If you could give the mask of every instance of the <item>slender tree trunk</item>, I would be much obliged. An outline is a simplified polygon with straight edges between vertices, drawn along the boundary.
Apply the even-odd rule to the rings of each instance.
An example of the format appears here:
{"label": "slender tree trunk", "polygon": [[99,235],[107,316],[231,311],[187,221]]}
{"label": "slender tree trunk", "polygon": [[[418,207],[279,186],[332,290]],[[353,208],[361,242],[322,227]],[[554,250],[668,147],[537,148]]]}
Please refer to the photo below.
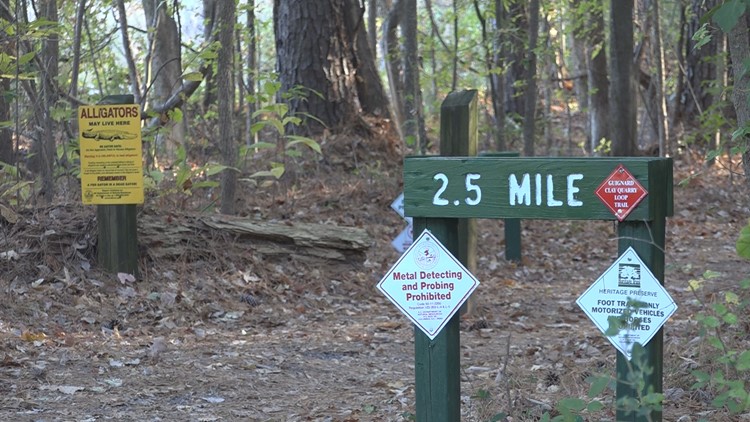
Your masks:
{"label": "slender tree trunk", "polygon": [[610,16],[617,18],[610,19],[610,45],[611,57],[610,66],[611,70],[610,99],[611,110],[610,121],[612,132],[612,155],[617,156],[634,156],[636,151],[636,101],[634,84],[633,47],[633,0],[619,0],[610,2]]}
{"label": "slender tree trunk", "polygon": [[78,76],[80,68],[81,53],[82,33],[84,22],[86,6],[86,0],[79,0],[77,9],[76,10],[76,17],[74,27],[73,52],[73,57],[71,75],[71,80],[69,90],[70,97],[76,98],[78,94]]}
{"label": "slender tree trunk", "polygon": [[659,141],[659,155],[663,157],[668,153],[669,130],[665,90],[664,69],[664,52],[662,47],[661,24],[659,18],[659,0],[653,0],[652,4],[653,22],[652,28],[653,48],[653,56],[655,60],[656,74],[656,86],[657,120],[657,125]]}
{"label": "slender tree trunk", "polygon": [[523,131],[524,141],[524,156],[534,156],[536,106],[537,96],[537,79],[536,64],[537,60],[536,51],[539,29],[539,21],[540,7],[539,0],[531,0],[529,3],[529,24],[528,28],[529,34],[529,43],[527,55],[527,74],[524,104],[525,102]]}
{"label": "slender tree trunk", "polygon": [[[733,66],[734,83],[733,96],[734,107],[737,114],[737,123],[740,128],[747,128],[750,124],[750,72],[746,72],[743,64],[750,60],[750,25],[748,21],[750,20],[750,13],[746,12],[739,18],[737,23],[728,35],[728,44]],[[750,184],[750,136],[745,135],[738,138],[742,152],[742,160],[745,176],[746,184]]]}
{"label": "slender tree trunk", "polygon": [[248,40],[247,51],[247,79],[246,83],[247,93],[249,100],[247,105],[246,120],[246,145],[250,145],[256,141],[253,138],[251,130],[252,122],[252,117],[256,109],[256,102],[255,98],[256,91],[255,87],[256,83],[256,73],[257,63],[256,59],[257,53],[257,48],[255,22],[255,0],[248,0],[247,19],[246,28]]}
{"label": "slender tree trunk", "polygon": [[[15,164],[13,149],[12,134],[12,127],[3,124],[0,128],[0,162],[12,165]],[[0,52],[9,56],[16,56],[15,48],[17,40],[13,39],[4,30],[0,34]],[[0,19],[6,22],[12,22],[13,20],[9,12],[10,8],[9,0],[0,0]],[[0,122],[5,122],[10,120],[10,101],[0,101]],[[0,92],[9,92],[11,88],[10,78],[0,78]]]}
{"label": "slender tree trunk", "polygon": [[[216,102],[216,83],[214,79],[214,66],[208,66],[204,79],[204,84],[203,109],[206,110]],[[203,0],[203,14],[204,21],[213,23],[210,25],[205,25],[204,30],[204,39],[207,40],[213,39],[212,31],[215,26],[217,10],[217,0]]]}
{"label": "slender tree trunk", "polygon": [[377,63],[377,26],[378,8],[377,6],[378,0],[368,0],[367,6],[368,20],[367,28],[368,42],[369,47],[372,53],[373,60]]}
{"label": "slender tree trunk", "polygon": [[609,113],[610,106],[609,99],[609,84],[604,32],[603,6],[599,4],[591,10],[586,21],[588,26],[587,32],[588,36],[586,55],[589,59],[587,69],[588,82],[590,130],[591,145],[590,150],[592,154],[596,154],[602,141],[610,138]]}
{"label": "slender tree trunk", "polygon": [[453,16],[453,38],[452,61],[452,68],[451,91],[456,91],[458,80],[458,50],[459,46],[458,23],[458,11],[457,0],[452,0]]}
{"label": "slender tree trunk", "polygon": [[388,80],[391,104],[393,109],[393,116],[401,138],[404,139],[403,128],[406,118],[406,112],[404,104],[404,85],[401,76],[401,54],[399,46],[397,29],[402,19],[404,0],[396,0],[393,4],[383,24],[383,50],[386,55],[385,62],[386,72]]}
{"label": "slender tree trunk", "polygon": [[417,15],[416,0],[403,0],[404,16],[401,27],[404,38],[404,106],[406,115],[406,119],[403,126],[403,133],[406,139],[413,139],[416,151],[424,152],[426,147],[419,138],[418,126],[419,110],[419,106],[418,102],[419,98],[419,74],[417,32]]}
{"label": "slender tree trunk", "polygon": [[143,105],[142,95],[140,86],[140,80],[135,63],[130,45],[128,30],[127,16],[125,8],[124,0],[116,0],[116,5],[118,13],[119,24],[122,40],[124,55],[126,60],[131,87],[131,92],[134,96],[135,103],[138,104]]}
{"label": "slender tree trunk", "polygon": [[505,120],[506,120],[504,95],[505,89],[503,67],[504,69],[503,45],[502,28],[505,22],[505,12],[502,0],[494,0],[495,16],[495,34],[493,38],[493,71],[490,75],[490,78],[493,82],[494,90],[492,93],[492,104],[495,123],[495,148],[499,151],[503,151],[507,150],[505,132]]}
{"label": "slender tree trunk", "polygon": [[[490,39],[487,29],[487,24],[486,19],[481,12],[480,5],[478,0],[474,0],[473,3],[475,11],[481,27],[482,42],[485,52],[485,68],[487,72],[487,81],[490,95],[490,99],[493,109],[493,119],[498,120],[498,115],[497,110],[498,106],[495,102],[499,99],[497,93],[497,79],[495,73],[496,66],[493,57],[493,47],[496,42],[494,38]],[[502,137],[498,138],[498,129],[495,124],[494,130],[491,131],[495,140],[494,145],[498,146],[498,139],[502,139]],[[496,15],[496,21],[498,19]]]}
{"label": "slender tree trunk", "polygon": [[[589,6],[585,8],[581,5],[582,0],[572,0],[569,5],[570,9],[567,14],[570,31],[569,41],[571,51],[570,60],[572,72],[573,83],[575,94],[580,110],[584,112],[586,116],[590,116],[591,112],[589,102],[589,84],[588,71],[591,59],[587,53],[590,42],[587,23],[589,13],[591,13]],[[586,120],[586,151],[592,155],[591,119]]]}
{"label": "slender tree trunk", "polygon": [[[55,194],[54,171],[56,148],[55,136],[56,132],[56,125],[52,117],[51,112],[58,99],[56,79],[58,75],[59,41],[57,33],[51,31],[42,42],[42,47],[40,53],[42,68],[40,73],[41,81],[40,103],[38,108],[37,115],[40,120],[40,131],[38,135],[39,149],[35,152],[39,153],[42,184],[40,194],[42,201],[47,203],[51,202]],[[57,0],[44,0],[39,2],[41,16],[51,22],[58,22]]]}
{"label": "slender tree trunk", "polygon": [[[235,141],[233,119],[234,91],[232,84],[234,45],[233,40],[236,9],[236,3],[232,1],[219,1],[216,6],[216,22],[218,26],[218,40],[221,46],[218,53],[216,74],[217,79],[219,143],[222,153],[222,161],[224,165],[234,168],[237,164],[238,146]],[[222,172],[221,187],[221,213],[226,214],[234,214],[235,208],[235,196],[237,180],[237,173],[233,170],[229,169]]]}

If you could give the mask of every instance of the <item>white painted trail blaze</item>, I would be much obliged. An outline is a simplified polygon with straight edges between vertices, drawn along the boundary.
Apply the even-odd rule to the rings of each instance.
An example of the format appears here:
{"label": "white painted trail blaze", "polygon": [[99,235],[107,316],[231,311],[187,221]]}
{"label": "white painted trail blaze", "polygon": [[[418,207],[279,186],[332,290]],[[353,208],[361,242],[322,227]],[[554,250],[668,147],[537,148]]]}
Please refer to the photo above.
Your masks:
{"label": "white painted trail blaze", "polygon": [[436,337],[448,321],[469,297],[480,283],[428,230],[424,230],[380,281],[377,287],[393,304],[432,340]]}

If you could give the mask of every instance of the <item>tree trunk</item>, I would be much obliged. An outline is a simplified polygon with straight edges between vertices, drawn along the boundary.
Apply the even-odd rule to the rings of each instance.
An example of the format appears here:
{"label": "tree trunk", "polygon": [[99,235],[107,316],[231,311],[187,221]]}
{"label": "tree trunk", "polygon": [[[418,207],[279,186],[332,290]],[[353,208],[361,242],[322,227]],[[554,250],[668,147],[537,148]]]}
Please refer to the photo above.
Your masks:
{"label": "tree trunk", "polygon": [[[175,19],[168,12],[166,3],[161,0],[142,0],[149,36],[150,51],[149,82],[153,90],[151,99],[161,105],[168,100],[174,93],[180,90],[182,84],[181,73],[182,75],[180,36]],[[156,152],[164,154],[170,162],[174,159],[178,147],[184,144],[185,131],[185,120],[173,121],[169,133],[160,132],[156,138]]]}
{"label": "tree trunk", "polygon": [[[729,49],[733,66],[732,66],[734,78],[733,99],[734,107],[737,114],[737,123],[739,127],[746,130],[750,125],[750,72],[746,72],[744,64],[750,59],[750,12],[745,12],[745,14],[739,18],[737,23],[728,34],[728,41]],[[750,137],[746,134],[738,137],[742,153],[742,160],[744,171],[746,184],[750,184]]]}
{"label": "tree trunk", "polygon": [[368,42],[369,47],[372,53],[373,60],[377,62],[377,26],[378,8],[377,6],[378,0],[368,0],[367,6],[368,20],[367,28]]}
{"label": "tree trunk", "polygon": [[703,16],[723,1],[721,0],[692,0],[689,6],[687,28],[684,40],[684,48],[685,60],[683,64],[686,74],[686,88],[678,100],[678,114],[684,122],[699,122],[701,114],[711,106],[716,100],[712,86],[717,77],[716,60],[708,60],[706,58],[718,56],[721,37],[721,32],[716,29],[706,44],[699,48],[696,48],[698,41],[693,36],[701,29]]}
{"label": "tree trunk", "polygon": [[415,150],[424,153],[426,149],[424,142],[419,137],[418,125],[419,111],[419,79],[418,49],[417,34],[417,15],[416,0],[403,0],[404,16],[401,24],[404,41],[404,103],[406,116],[403,127],[403,134],[406,139],[413,139]]}
{"label": "tree trunk", "polygon": [[587,30],[588,36],[586,55],[588,59],[587,73],[588,79],[589,109],[591,149],[592,154],[598,151],[601,142],[610,137],[609,122],[609,111],[610,107],[609,98],[609,82],[607,72],[607,63],[604,32],[603,6],[597,3],[597,7],[591,9],[586,22],[588,26]]}
{"label": "tree trunk", "polygon": [[[211,22],[211,24],[206,24],[204,27],[204,40],[212,40],[214,37],[212,33],[215,26],[217,10],[217,0],[203,0],[203,14],[204,22]],[[209,107],[216,102],[216,83],[214,80],[214,66],[208,66],[204,79],[204,84],[203,109],[207,111]]]}
{"label": "tree trunk", "polygon": [[528,49],[528,24],[527,11],[525,6],[527,2],[518,0],[510,0],[506,2],[508,8],[505,21],[507,38],[503,44],[503,56],[507,65],[504,75],[505,79],[504,101],[506,108],[506,112],[514,118],[524,115],[526,109],[525,104],[525,96],[516,82],[528,79],[528,68],[525,64],[525,59]]}
{"label": "tree trunk", "polygon": [[130,39],[128,33],[127,15],[125,7],[124,0],[117,0],[116,5],[118,12],[119,26],[121,34],[124,54],[126,60],[131,87],[131,92],[134,96],[135,104],[143,105],[140,81],[139,76],[132,53],[130,43]]}
{"label": "tree trunk", "polygon": [[536,104],[537,100],[537,85],[536,64],[537,60],[536,51],[539,29],[540,0],[530,0],[529,5],[528,47],[526,64],[527,68],[526,82],[524,100],[525,105],[524,114],[523,136],[524,138],[524,155],[529,157],[534,156]]}
{"label": "tree trunk", "polygon": [[403,12],[404,0],[396,0],[393,4],[383,24],[383,50],[385,53],[385,64],[388,81],[391,102],[393,109],[393,116],[401,138],[403,139],[402,127],[403,127],[406,117],[403,94],[404,90],[403,81],[401,77],[401,52],[399,46],[397,29],[400,23]]}
{"label": "tree trunk", "polygon": [[618,0],[610,2],[610,31],[610,48],[611,54],[610,69],[611,80],[609,93],[611,106],[610,121],[612,132],[612,155],[617,156],[634,156],[636,151],[635,143],[636,137],[636,102],[633,71],[633,0]]}
{"label": "tree trunk", "polygon": [[256,141],[253,138],[251,129],[252,123],[252,116],[256,109],[257,102],[254,97],[256,93],[255,84],[256,86],[256,73],[257,63],[256,59],[257,51],[257,47],[255,23],[255,0],[248,0],[247,13],[247,19],[246,28],[248,40],[247,51],[247,79],[246,84],[247,94],[249,98],[247,106],[246,119],[246,126],[245,139],[246,145],[250,145]]}
{"label": "tree trunk", "polygon": [[219,1],[216,6],[216,23],[218,27],[218,40],[221,46],[218,53],[216,72],[218,104],[219,145],[222,152],[222,163],[231,168],[222,172],[221,185],[221,213],[226,214],[234,214],[234,208],[237,179],[237,174],[233,169],[237,164],[238,146],[235,142],[233,120],[234,90],[232,83],[234,48],[233,40],[236,9],[236,3],[232,1]]}
{"label": "tree trunk", "polygon": [[495,35],[493,38],[493,72],[490,73],[490,78],[493,82],[494,90],[492,90],[492,105],[495,123],[495,148],[501,152],[506,150],[505,123],[506,118],[504,97],[505,87],[503,73],[501,72],[504,67],[503,42],[502,29],[506,22],[504,6],[502,0],[494,0],[495,16]]}
{"label": "tree trunk", "polygon": [[[55,192],[54,169],[56,150],[55,136],[56,132],[56,125],[50,113],[55,106],[58,98],[56,79],[58,77],[59,41],[57,33],[53,31],[49,33],[43,41],[40,56],[42,67],[40,72],[41,82],[40,102],[37,111],[40,131],[38,132],[36,153],[38,153],[40,158],[41,182],[40,196],[43,202],[48,203],[52,201]],[[40,16],[54,23],[58,22],[57,0],[45,0],[40,2]]]}
{"label": "tree trunk", "polygon": [[652,9],[653,17],[652,32],[653,56],[655,61],[656,73],[656,87],[657,124],[659,143],[659,154],[662,158],[667,154],[669,131],[667,124],[668,119],[666,102],[664,72],[664,52],[662,47],[661,24],[659,20],[659,0],[653,0]]}
{"label": "tree trunk", "polygon": [[[15,165],[12,136],[12,127],[9,125],[0,125],[0,162],[12,165]],[[16,40],[13,40],[4,30],[0,34],[0,52],[9,56],[16,56]],[[13,20],[9,12],[10,9],[9,0],[0,0],[0,19],[6,22],[12,22]],[[0,102],[0,122],[7,122],[11,119],[10,114],[10,110],[11,102],[4,100]],[[6,93],[10,91],[11,84],[9,78],[0,78],[0,92]]]}
{"label": "tree trunk", "polygon": [[364,8],[359,7],[358,0],[345,0],[344,10],[345,14],[346,33],[354,37],[354,42],[352,42],[354,62],[357,70],[356,89],[362,111],[366,114],[390,119],[389,101],[385,93],[374,58],[375,50],[370,48],[364,24]]}
{"label": "tree trunk", "polygon": [[[567,22],[570,28],[570,60],[572,72],[571,76],[575,94],[580,110],[590,117],[591,113],[589,102],[589,84],[588,71],[590,64],[590,58],[587,53],[589,49],[590,41],[587,22],[591,7],[583,7],[580,0],[574,0],[570,2]],[[592,155],[591,119],[586,120],[586,151]]]}
{"label": "tree trunk", "polygon": [[[363,111],[367,114],[386,113],[388,103],[377,104],[386,98],[381,87],[373,86],[374,80],[371,71],[375,68],[373,59],[366,42],[361,9],[352,7],[356,3],[352,0],[314,1],[274,0],[274,22],[278,70],[283,92],[302,86],[312,91],[306,98],[295,97],[288,99],[290,113],[302,117],[305,112],[319,119],[322,125],[317,120],[309,119],[304,125],[290,128],[293,132],[300,134],[317,134],[327,128],[336,130],[357,120]],[[359,11],[358,18],[360,23],[352,22],[352,9]],[[363,38],[360,44],[356,38]]]}

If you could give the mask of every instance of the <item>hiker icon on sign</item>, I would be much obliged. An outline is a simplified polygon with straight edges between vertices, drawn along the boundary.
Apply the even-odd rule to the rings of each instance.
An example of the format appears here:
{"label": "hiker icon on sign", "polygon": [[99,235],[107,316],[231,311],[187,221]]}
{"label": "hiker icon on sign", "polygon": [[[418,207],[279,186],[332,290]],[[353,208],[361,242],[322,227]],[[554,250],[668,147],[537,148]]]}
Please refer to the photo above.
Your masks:
{"label": "hiker icon on sign", "polygon": [[632,264],[620,263],[618,269],[618,286],[623,287],[640,288],[641,280],[641,269],[639,264]]}

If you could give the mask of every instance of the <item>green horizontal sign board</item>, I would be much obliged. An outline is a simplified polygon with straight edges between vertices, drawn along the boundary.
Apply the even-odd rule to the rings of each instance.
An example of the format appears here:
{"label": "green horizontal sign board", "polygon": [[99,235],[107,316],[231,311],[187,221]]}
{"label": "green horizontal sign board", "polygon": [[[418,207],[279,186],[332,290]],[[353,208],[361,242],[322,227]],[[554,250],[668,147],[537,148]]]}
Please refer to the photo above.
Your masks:
{"label": "green horizontal sign board", "polygon": [[623,165],[648,193],[627,215],[626,221],[650,221],[660,216],[671,216],[673,212],[672,196],[673,192],[672,160],[668,158],[562,158],[448,157],[406,157],[404,164],[404,214],[411,217],[485,218],[612,220],[617,218],[595,193],[619,165]]}

